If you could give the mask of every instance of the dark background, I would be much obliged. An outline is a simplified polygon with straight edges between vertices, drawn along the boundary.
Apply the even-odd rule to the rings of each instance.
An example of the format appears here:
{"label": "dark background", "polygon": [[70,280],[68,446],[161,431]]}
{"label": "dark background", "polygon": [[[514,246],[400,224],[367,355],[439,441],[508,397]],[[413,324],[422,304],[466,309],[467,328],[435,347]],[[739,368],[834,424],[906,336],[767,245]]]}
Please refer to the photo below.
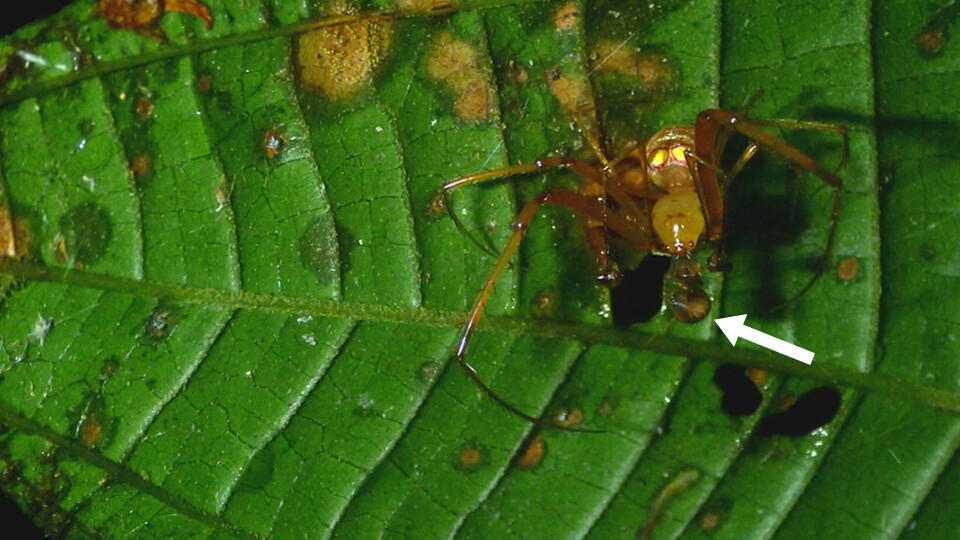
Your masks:
{"label": "dark background", "polygon": [[[28,2],[18,2],[11,6],[5,6],[4,13],[0,20],[0,36],[5,36],[20,27],[34,20],[43,18],[55,13],[71,2],[66,0],[32,0]],[[3,492],[0,496],[0,521],[3,525],[3,534],[22,539],[34,539],[44,538],[42,531],[26,516],[22,513],[17,505]]]}

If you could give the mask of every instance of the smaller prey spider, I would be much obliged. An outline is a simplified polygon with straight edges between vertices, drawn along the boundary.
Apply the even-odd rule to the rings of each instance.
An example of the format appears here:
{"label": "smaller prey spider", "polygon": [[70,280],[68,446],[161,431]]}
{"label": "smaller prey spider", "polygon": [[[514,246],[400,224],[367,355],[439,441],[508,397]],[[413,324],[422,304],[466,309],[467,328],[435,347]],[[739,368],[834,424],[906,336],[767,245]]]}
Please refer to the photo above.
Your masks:
{"label": "smaller prey spider", "polygon": [[[446,208],[458,227],[469,235],[452,210],[448,192],[466,185],[563,166],[579,174],[583,186],[577,191],[569,189],[546,189],[528,201],[517,217],[511,233],[475,301],[461,333],[456,352],[457,361],[482,392],[510,412],[537,425],[582,432],[528,415],[495,393],[466,360],[467,346],[495,285],[522,240],[533,217],[542,205],[558,205],[572,209],[581,217],[589,243],[596,256],[599,282],[615,287],[621,276],[610,255],[609,240],[619,239],[641,252],[666,254],[673,258],[666,277],[676,285],[676,291],[666,302],[676,320],[686,323],[700,322],[709,312],[712,301],[700,285],[701,267],[693,252],[706,242],[715,245],[715,252],[708,258],[707,267],[712,273],[728,269],[722,243],[726,213],[726,191],[733,179],[739,175],[748,161],[761,149],[773,153],[797,170],[811,172],[834,190],[833,207],[823,261],[831,254],[840,205],[841,179],[807,155],[762,128],[780,128],[829,132],[841,135],[843,143],[840,166],[845,162],[848,151],[847,129],[840,125],[808,121],[748,118],[747,111],[763,93],[759,90],[737,111],[710,109],[699,112],[694,125],[666,126],[646,141],[631,143],[610,160],[597,137],[578,119],[580,130],[597,163],[591,163],[568,156],[557,156],[471,174],[446,182],[441,189]],[[728,138],[735,133],[747,139],[747,146],[729,168],[723,168],[721,161]],[[794,298],[806,292],[822,274],[825,267],[822,263],[811,280]]]}

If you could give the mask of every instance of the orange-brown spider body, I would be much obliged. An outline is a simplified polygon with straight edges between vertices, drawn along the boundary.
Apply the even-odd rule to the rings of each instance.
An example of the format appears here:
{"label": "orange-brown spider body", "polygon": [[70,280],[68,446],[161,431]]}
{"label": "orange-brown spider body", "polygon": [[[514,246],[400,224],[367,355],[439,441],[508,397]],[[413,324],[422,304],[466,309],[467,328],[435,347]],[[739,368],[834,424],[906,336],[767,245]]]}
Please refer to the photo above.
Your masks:
{"label": "orange-brown spider body", "polygon": [[[609,160],[596,135],[581,126],[581,130],[598,163],[594,164],[564,155],[468,175],[445,183],[442,192],[452,219],[466,232],[452,211],[446,194],[463,185],[562,166],[577,172],[584,179],[580,190],[547,189],[530,200],[517,216],[515,226],[477,298],[461,334],[456,355],[462,367],[485,394],[511,412],[534,423],[562,429],[571,429],[526,415],[492,391],[465,360],[466,348],[495,284],[515,252],[538,209],[545,204],[565,206],[577,212],[584,222],[587,238],[597,257],[598,280],[614,286],[619,280],[619,270],[609,258],[608,242],[612,237],[625,241],[638,251],[666,253],[674,259],[667,277],[676,285],[676,291],[666,302],[675,319],[688,324],[702,320],[709,312],[712,301],[700,285],[701,265],[691,253],[705,241],[716,241],[716,251],[708,260],[708,270],[721,272],[726,266],[722,245],[727,187],[760,148],[775,154],[795,168],[810,172],[835,189],[833,209],[825,254],[830,254],[840,205],[840,178],[789,144],[765,131],[764,127],[825,131],[843,136],[842,166],[848,149],[845,127],[833,124],[787,120],[758,120],[747,117],[746,111],[759,96],[759,91],[739,112],[712,109],[699,112],[694,126],[677,125],[663,128],[645,142],[628,144],[615,158]],[[730,167],[722,167],[721,158],[729,135],[736,133],[748,139],[747,147]],[[822,267],[799,295],[806,291],[822,273]]]}

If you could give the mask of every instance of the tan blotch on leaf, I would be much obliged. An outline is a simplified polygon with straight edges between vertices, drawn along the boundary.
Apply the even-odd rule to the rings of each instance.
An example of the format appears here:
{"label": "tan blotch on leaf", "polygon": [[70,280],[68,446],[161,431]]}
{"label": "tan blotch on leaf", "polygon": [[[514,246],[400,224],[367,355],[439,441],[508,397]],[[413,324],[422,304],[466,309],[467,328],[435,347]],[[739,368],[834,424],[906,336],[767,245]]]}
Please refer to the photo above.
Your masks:
{"label": "tan blotch on leaf", "polygon": [[599,73],[618,73],[630,77],[636,78],[649,85],[660,84],[666,80],[670,74],[669,67],[662,56],[638,53],[624,46],[618,42],[601,42],[595,48],[590,57],[591,63],[591,69]]}
{"label": "tan blotch on leaf", "polygon": [[573,28],[576,24],[577,20],[580,16],[579,10],[575,4],[571,2],[564,5],[559,8],[555,15],[554,20],[557,30],[561,31]]}
{"label": "tan blotch on leaf", "polygon": [[560,104],[563,111],[568,114],[584,114],[592,117],[594,113],[592,105],[593,103],[586,80],[582,77],[566,77],[556,69],[548,69],[544,75],[551,92]]}
{"label": "tan blotch on leaf", "polygon": [[471,122],[487,119],[490,112],[490,94],[489,87],[478,64],[476,51],[468,42],[454,38],[449,32],[444,32],[437,37],[427,59],[427,73],[430,78],[442,82],[458,95],[454,109],[461,120]]}
{"label": "tan blotch on leaf", "polygon": [[[334,99],[343,98],[353,94],[371,81],[375,69],[381,62],[386,51],[390,45],[392,30],[392,22],[357,19],[338,24],[320,28],[301,34],[297,39],[296,63],[299,70],[299,81],[303,87],[318,91],[325,96]],[[331,8],[331,15],[348,14],[347,8],[339,3]]]}

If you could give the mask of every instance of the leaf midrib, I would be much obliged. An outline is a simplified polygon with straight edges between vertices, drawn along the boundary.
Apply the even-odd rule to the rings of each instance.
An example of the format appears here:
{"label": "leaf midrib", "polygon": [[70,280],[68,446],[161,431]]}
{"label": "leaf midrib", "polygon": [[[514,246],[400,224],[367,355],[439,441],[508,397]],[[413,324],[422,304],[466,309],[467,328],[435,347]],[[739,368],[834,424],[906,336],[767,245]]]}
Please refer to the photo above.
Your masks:
{"label": "leaf midrib", "polygon": [[[817,381],[905,398],[923,406],[960,415],[960,394],[925,384],[912,382],[874,372],[859,372],[836,366],[818,365],[816,370],[810,370],[808,366],[765,351],[733,348],[722,343],[706,342],[654,333],[609,327],[589,326],[555,321],[522,319],[511,317],[485,317],[478,328],[478,332],[485,332],[567,340],[639,350],[646,350],[704,361],[733,364],[770,370],[787,375],[801,376]],[[227,309],[247,309],[289,314],[354,319],[362,321],[392,323],[458,329],[468,320],[468,313],[420,308],[410,308],[371,304],[313,299],[163,284],[119,278],[103,274],[46,267],[34,264],[0,260],[0,274],[37,281],[70,285],[165,301],[221,307]]]}

